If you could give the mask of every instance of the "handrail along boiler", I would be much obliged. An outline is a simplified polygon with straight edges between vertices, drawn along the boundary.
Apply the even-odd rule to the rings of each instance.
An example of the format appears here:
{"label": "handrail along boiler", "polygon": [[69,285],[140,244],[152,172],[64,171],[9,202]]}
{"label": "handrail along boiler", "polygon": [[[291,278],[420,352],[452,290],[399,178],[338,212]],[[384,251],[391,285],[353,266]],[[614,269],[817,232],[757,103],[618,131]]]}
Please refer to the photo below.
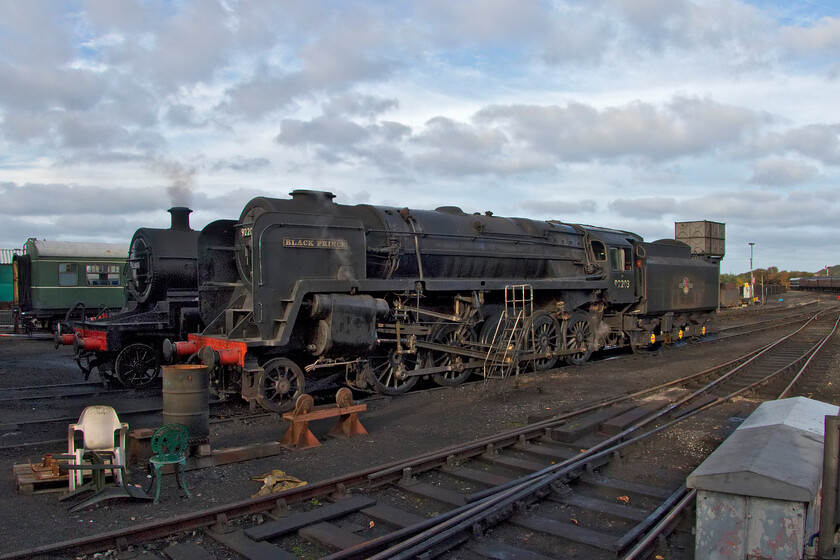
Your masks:
{"label": "handrail along boiler", "polygon": [[332,193],[296,189],[289,199],[255,198],[246,205],[238,221],[222,220],[209,224],[199,236],[198,259],[200,313],[206,329],[175,348],[183,357],[194,352],[213,369],[212,386],[218,393],[235,393],[272,411],[288,410],[307,384],[343,377],[347,385],[394,395],[407,391],[424,375],[443,385],[456,385],[474,373],[503,376],[521,367],[546,370],[561,360],[580,365],[597,349],[628,345],[637,348],[703,334],[718,304],[718,265],[709,259],[693,258],[689,246],[673,239],[648,243],[635,233],[598,227],[467,213],[453,206],[430,211],[334,203]]}

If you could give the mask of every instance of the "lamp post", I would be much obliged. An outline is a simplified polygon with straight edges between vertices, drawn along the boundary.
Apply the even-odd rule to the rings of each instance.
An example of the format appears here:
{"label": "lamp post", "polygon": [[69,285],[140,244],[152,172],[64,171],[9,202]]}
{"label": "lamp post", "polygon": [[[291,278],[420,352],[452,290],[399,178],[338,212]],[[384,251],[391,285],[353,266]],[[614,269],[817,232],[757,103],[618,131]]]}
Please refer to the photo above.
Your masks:
{"label": "lamp post", "polygon": [[749,242],[750,248],[750,301],[750,305],[754,304],[755,298],[755,283],[753,273],[753,248],[756,242]]}

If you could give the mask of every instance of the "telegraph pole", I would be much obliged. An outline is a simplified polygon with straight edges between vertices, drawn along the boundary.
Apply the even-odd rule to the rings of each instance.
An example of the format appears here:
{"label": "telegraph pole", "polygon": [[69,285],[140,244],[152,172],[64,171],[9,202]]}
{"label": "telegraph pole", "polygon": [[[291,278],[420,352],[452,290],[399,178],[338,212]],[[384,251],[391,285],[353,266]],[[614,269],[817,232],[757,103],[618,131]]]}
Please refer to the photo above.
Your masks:
{"label": "telegraph pole", "polygon": [[756,242],[749,242],[750,248],[750,305],[754,304],[755,298],[755,282],[753,272],[753,248]]}

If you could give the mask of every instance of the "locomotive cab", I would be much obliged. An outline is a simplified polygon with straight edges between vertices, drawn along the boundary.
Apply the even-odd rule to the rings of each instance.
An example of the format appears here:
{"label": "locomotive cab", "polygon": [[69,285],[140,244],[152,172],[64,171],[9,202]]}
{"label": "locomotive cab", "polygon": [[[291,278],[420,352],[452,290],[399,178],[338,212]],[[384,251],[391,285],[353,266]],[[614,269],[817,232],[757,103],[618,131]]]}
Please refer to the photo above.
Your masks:
{"label": "locomotive cab", "polygon": [[640,296],[638,289],[639,281],[638,271],[634,271],[633,263],[636,243],[641,239],[632,234],[623,232],[596,230],[589,229],[588,233],[590,237],[589,246],[593,263],[601,272],[603,278],[607,283],[607,301],[611,304],[629,304],[637,301]]}

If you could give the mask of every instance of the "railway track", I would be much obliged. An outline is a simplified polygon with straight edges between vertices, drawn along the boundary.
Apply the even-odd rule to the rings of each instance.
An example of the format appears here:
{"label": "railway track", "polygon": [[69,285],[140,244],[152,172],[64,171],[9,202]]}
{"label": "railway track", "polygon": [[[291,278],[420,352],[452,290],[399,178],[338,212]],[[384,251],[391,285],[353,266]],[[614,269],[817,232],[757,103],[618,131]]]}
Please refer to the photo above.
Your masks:
{"label": "railway track", "polygon": [[[33,447],[58,444],[65,440],[66,425],[77,420],[79,411],[85,406],[95,402],[89,397],[96,397],[95,403],[112,402],[120,418],[137,427],[154,426],[163,410],[159,405],[160,387],[149,387],[141,389],[108,389],[98,382],[54,385],[0,388],[0,403],[47,401],[55,400],[62,402],[47,416],[42,413],[43,405],[22,412],[20,419],[10,424],[0,424],[0,434],[5,434],[0,451],[23,447]],[[789,327],[807,320],[814,314],[797,310],[793,315],[788,308],[782,317],[767,318],[722,328],[725,334],[716,333],[702,337],[693,343],[700,344],[711,343],[735,337],[751,335],[775,329]],[[224,418],[210,422],[231,420],[271,414],[266,412],[256,414],[232,401],[210,401],[211,407],[225,407]],[[479,384],[485,382],[477,377],[467,383]],[[334,395],[334,391],[323,392],[328,400]],[[551,371],[561,370],[573,366],[564,366]],[[80,403],[75,403],[74,399],[85,399]],[[677,348],[686,343],[674,344]],[[811,303],[802,307],[810,308]],[[436,386],[431,390],[441,389]]]}
{"label": "railway track", "polygon": [[246,558],[411,558],[423,555],[459,558],[549,558],[576,555],[591,558],[636,557],[672,527],[694,496],[682,485],[682,474],[660,471],[656,481],[639,481],[640,473],[650,472],[650,466],[639,466],[634,448],[714,413],[725,420],[744,406],[718,412],[734,399],[751,394],[762,400],[787,395],[807,387],[807,372],[820,361],[820,351],[837,329],[836,310],[817,314],[795,332],[729,362],[642,391],[610,398],[493,436],[307,486],[131,528],[0,557],[15,558],[56,551],[77,554],[123,547],[189,531],[203,531],[203,546],[219,547],[220,555],[235,553]]}
{"label": "railway track", "polygon": [[[747,317],[768,316],[787,313],[792,309],[810,309],[819,306],[821,302],[828,301],[824,298],[795,298],[782,305],[770,304],[766,305],[748,306],[724,310],[719,313],[719,318],[724,321],[737,320]],[[800,301],[797,300],[804,299]]]}
{"label": "railway track", "polygon": [[[96,395],[101,396],[122,395],[136,390],[143,394],[149,391],[160,393],[159,388],[151,387],[138,389],[118,388],[109,388],[101,381],[74,383],[12,387],[0,387],[0,403],[13,401],[36,400]],[[807,320],[812,314],[805,310],[792,313],[790,309],[783,308],[766,311],[772,314],[783,314],[780,316],[760,319],[756,321],[750,321],[742,324],[721,326],[717,329],[717,333],[700,337],[699,341],[702,342],[752,334],[779,327],[783,327],[795,322]],[[817,305],[815,301],[802,304],[796,309],[801,309]],[[609,355],[609,350],[601,354]]]}
{"label": "railway track", "polygon": [[758,333],[773,329],[807,321],[813,315],[813,311],[804,310],[791,314],[789,312],[780,316],[766,318],[735,325],[720,326],[716,334],[708,336],[709,338],[724,339],[740,336],[744,336]]}
{"label": "railway track", "polygon": [[127,389],[107,389],[99,382],[84,382],[82,383],[74,383],[32,386],[0,388],[0,403],[26,401],[46,400],[53,399],[73,397],[104,396],[105,397],[125,394],[133,390]]}

